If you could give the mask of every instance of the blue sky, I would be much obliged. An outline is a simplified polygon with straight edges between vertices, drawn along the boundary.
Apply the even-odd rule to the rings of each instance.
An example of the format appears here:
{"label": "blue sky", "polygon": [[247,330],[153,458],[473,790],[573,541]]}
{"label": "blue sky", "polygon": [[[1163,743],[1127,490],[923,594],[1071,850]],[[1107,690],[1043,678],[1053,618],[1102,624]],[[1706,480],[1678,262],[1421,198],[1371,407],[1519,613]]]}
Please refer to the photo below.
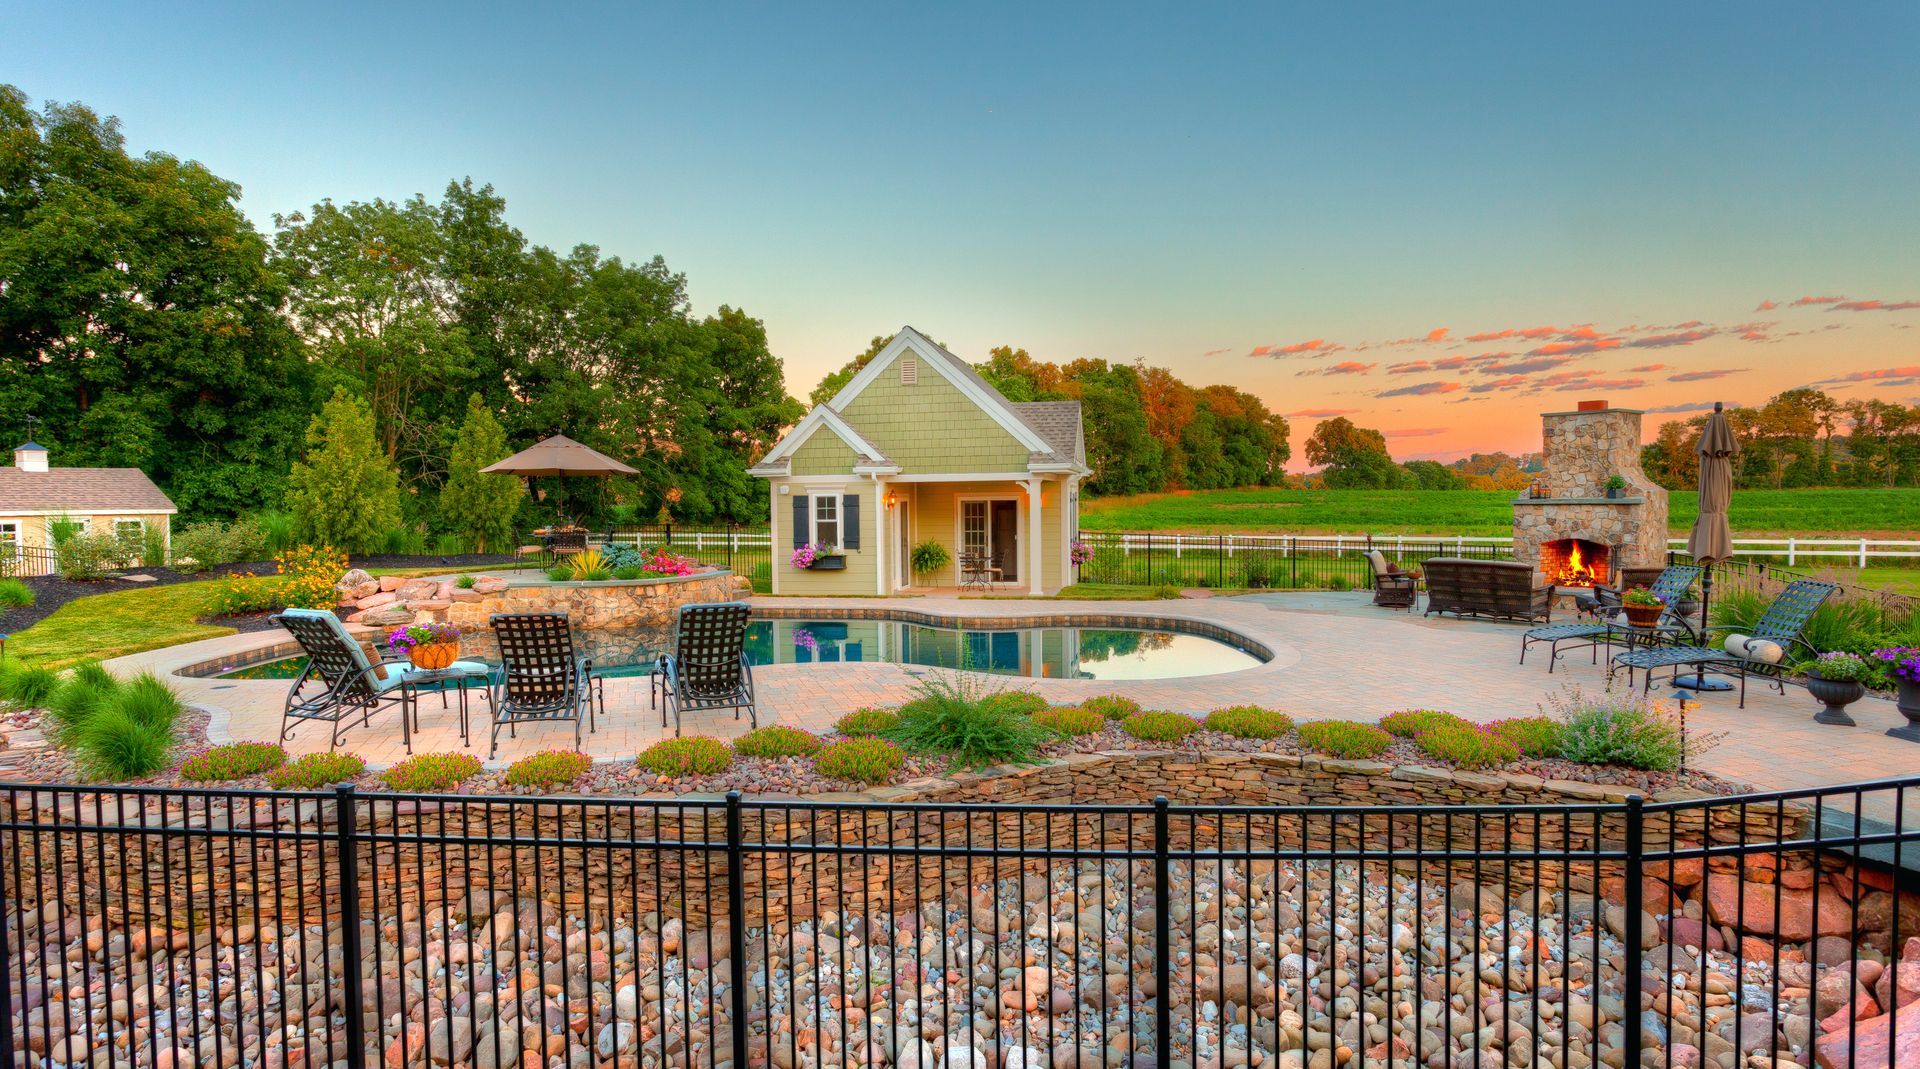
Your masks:
{"label": "blue sky", "polygon": [[[1235,382],[1286,412],[1342,411],[1402,435],[1400,455],[1537,445],[1537,413],[1584,389],[1644,407],[1741,400],[1832,377],[1836,389],[1911,395],[1919,364],[1920,287],[1920,6],[1650,5],[1396,5],[1230,8],[1069,6],[605,8],[552,12],[530,6],[7,5],[0,76],[41,100],[80,100],[123,119],[131,145],[196,158],[245,187],[244,206],[259,223],[317,200],[432,195],[462,175],[496,185],[529,239],[562,248],[585,241],[627,258],[661,255],[689,277],[697,310],[731,302],[765,319],[797,394],[877,334],[912,321],[975,360],[1003,341],[1050,359],[1144,357],[1196,382]],[[1527,330],[1525,346],[1465,339]]]}

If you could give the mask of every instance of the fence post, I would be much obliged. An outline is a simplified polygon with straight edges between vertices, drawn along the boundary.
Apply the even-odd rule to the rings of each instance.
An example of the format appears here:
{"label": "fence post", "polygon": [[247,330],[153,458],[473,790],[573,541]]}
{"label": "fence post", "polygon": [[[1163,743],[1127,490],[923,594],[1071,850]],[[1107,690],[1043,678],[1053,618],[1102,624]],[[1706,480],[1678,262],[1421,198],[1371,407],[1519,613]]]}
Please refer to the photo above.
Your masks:
{"label": "fence post", "polygon": [[1625,1045],[1621,1069],[1638,1069],[1641,1065],[1643,929],[1643,859],[1642,796],[1635,794],[1628,797],[1625,810],[1625,872],[1623,934],[1624,954],[1622,1041]]}
{"label": "fence post", "polygon": [[1868,565],[1868,539],[1862,538],[1859,543],[1858,568],[1865,569]]}
{"label": "fence post", "polygon": [[729,570],[733,570],[733,556],[737,525],[729,520],[726,536],[726,566]]}
{"label": "fence post", "polygon": [[1797,538],[1790,536],[1787,540],[1787,565],[1793,568],[1796,564]]}
{"label": "fence post", "polygon": [[1222,535],[1216,535],[1216,586],[1223,587],[1227,586],[1226,577],[1226,537]]}
{"label": "fence post", "polygon": [[364,1018],[365,1014],[359,924],[357,849],[357,804],[352,783],[341,783],[335,789],[336,804],[335,819],[341,906],[345,1015],[347,1039],[347,1065],[352,1069],[364,1069],[366,1062]]}
{"label": "fence post", "polygon": [[742,793],[736,790],[726,793],[726,826],[728,889],[728,907],[733,965],[729,986],[732,1039],[734,1052],[733,1065],[747,1065],[749,1011],[746,952],[746,926],[744,880],[744,849],[741,813]]}
{"label": "fence post", "polygon": [[[14,895],[6,894],[6,871],[0,867],[0,1065],[10,1069],[15,1065],[15,1039],[12,1018],[13,1011],[11,994],[12,980],[10,963],[12,959],[6,912],[13,912],[9,907],[19,899]],[[19,849],[17,841],[10,844],[13,850]],[[15,819],[15,814],[9,811],[9,819]]]}
{"label": "fence post", "polygon": [[1170,910],[1171,902],[1169,816],[1169,801],[1164,795],[1154,798],[1155,951],[1156,987],[1155,999],[1156,1069],[1170,1069],[1172,1064],[1171,1013],[1171,971],[1172,967]]}
{"label": "fence post", "polygon": [[1299,589],[1299,575],[1297,537],[1290,537],[1288,554],[1291,564],[1292,581],[1290,589]]}

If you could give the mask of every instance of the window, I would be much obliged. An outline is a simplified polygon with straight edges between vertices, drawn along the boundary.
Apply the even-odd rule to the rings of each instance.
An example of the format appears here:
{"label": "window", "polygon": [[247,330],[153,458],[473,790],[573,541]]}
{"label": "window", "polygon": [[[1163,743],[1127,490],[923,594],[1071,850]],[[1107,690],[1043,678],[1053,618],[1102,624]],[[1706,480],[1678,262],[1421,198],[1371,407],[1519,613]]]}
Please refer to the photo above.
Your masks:
{"label": "window", "polygon": [[841,543],[839,515],[840,498],[834,494],[814,494],[811,499],[813,514],[813,542],[832,547],[839,547]]}
{"label": "window", "polygon": [[18,552],[21,544],[20,526],[18,521],[0,521],[0,559],[10,558]]}
{"label": "window", "polygon": [[120,519],[113,522],[113,531],[116,539],[124,543],[138,544],[144,538],[145,528],[145,521],[141,519]]}

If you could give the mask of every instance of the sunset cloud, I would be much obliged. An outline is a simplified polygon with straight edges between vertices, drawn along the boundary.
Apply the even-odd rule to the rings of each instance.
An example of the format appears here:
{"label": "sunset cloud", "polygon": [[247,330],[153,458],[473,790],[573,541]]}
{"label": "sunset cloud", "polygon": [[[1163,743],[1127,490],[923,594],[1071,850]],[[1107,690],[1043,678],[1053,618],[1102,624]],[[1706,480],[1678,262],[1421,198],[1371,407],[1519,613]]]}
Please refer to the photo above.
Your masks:
{"label": "sunset cloud", "polygon": [[1442,427],[1427,427],[1381,431],[1386,438],[1409,438],[1428,437],[1446,434],[1452,428]]}
{"label": "sunset cloud", "polygon": [[1500,340],[1517,337],[1531,339],[1550,337],[1564,333],[1561,328],[1553,326],[1539,326],[1528,328],[1508,328],[1496,331],[1484,332],[1468,335],[1464,340],[1471,342],[1483,342]]}
{"label": "sunset cloud", "polygon": [[1332,408],[1305,409],[1288,412],[1283,414],[1287,419],[1308,419],[1319,420],[1358,413],[1360,409]]}
{"label": "sunset cloud", "polygon": [[1756,306],[1755,311],[1760,312],[1772,310],[1780,307],[1775,301],[1768,299],[1762,301]]}
{"label": "sunset cloud", "polygon": [[1822,384],[1851,383],[1886,383],[1903,382],[1920,378],[1920,365],[1905,366],[1861,371],[1833,378],[1818,380]]}
{"label": "sunset cloud", "polygon": [[1751,370],[1746,368],[1731,368],[1729,369],[1716,369],[1685,372],[1668,376],[1667,381],[1674,382],[1684,382],[1707,381],[1721,378]]}
{"label": "sunset cloud", "polygon": [[1530,359],[1514,360],[1490,363],[1478,369],[1480,374],[1491,375],[1525,375],[1554,369],[1577,359],[1577,355],[1550,355],[1534,356],[1529,353]]}
{"label": "sunset cloud", "polygon": [[1204,351],[1203,356],[1208,357],[1223,355],[1231,351],[1228,347]]}
{"label": "sunset cloud", "polygon": [[1295,373],[1299,376],[1328,375],[1334,376],[1341,375],[1365,375],[1378,366],[1377,363],[1364,363],[1356,361],[1344,361],[1324,368],[1303,370]]}
{"label": "sunset cloud", "polygon": [[[1649,407],[1643,410],[1648,414],[1676,414],[1712,410],[1715,401],[1701,401],[1699,402],[1678,403]],[[1735,403],[1729,403],[1729,407],[1745,407]]]}
{"label": "sunset cloud", "polygon": [[1247,355],[1251,357],[1279,358],[1328,354],[1339,350],[1342,346],[1319,337],[1307,341],[1283,345],[1263,345],[1253,348]]}
{"label": "sunset cloud", "polygon": [[1529,351],[1527,356],[1581,355],[1618,348],[1625,344],[1623,339],[1615,337],[1597,337],[1590,340],[1568,341],[1555,341]]}
{"label": "sunset cloud", "polygon": [[1909,300],[1889,302],[1878,300],[1855,300],[1837,303],[1832,307],[1831,311],[1898,311],[1920,309],[1920,300]]}
{"label": "sunset cloud", "polygon": [[1632,367],[1626,370],[1631,372],[1644,373],[1651,373],[1665,370],[1670,366],[1665,364],[1656,363]]}
{"label": "sunset cloud", "polygon": [[1626,343],[1630,348],[1661,348],[1690,345],[1716,335],[1719,330],[1712,328],[1691,329],[1670,333],[1659,334],[1633,340]]}
{"label": "sunset cloud", "polygon": [[1471,386],[1468,392],[1477,393],[1482,393],[1511,390],[1520,388],[1529,384],[1530,380],[1525,375],[1512,375],[1507,377]]}
{"label": "sunset cloud", "polygon": [[1646,380],[1636,378],[1602,379],[1594,378],[1585,380],[1565,383],[1554,386],[1555,390],[1563,392],[1581,390],[1615,389],[1624,390],[1636,389],[1646,386]]}
{"label": "sunset cloud", "polygon": [[1799,307],[1838,304],[1847,299],[1841,296],[1804,296],[1792,302],[1790,307]]}
{"label": "sunset cloud", "polygon": [[1402,396],[1425,396],[1449,393],[1462,389],[1465,384],[1458,382],[1436,380],[1388,390],[1374,394],[1379,398]]}

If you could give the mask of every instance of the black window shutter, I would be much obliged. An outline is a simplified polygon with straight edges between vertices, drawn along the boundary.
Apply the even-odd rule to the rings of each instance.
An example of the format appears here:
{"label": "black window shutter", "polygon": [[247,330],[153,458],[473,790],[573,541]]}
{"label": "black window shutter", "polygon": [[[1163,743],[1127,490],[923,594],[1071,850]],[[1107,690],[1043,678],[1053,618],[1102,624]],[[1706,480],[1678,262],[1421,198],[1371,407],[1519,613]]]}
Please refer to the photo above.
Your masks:
{"label": "black window shutter", "polygon": [[806,545],[810,542],[810,528],[809,498],[803,495],[796,495],[792,498],[793,544],[796,549]]}
{"label": "black window shutter", "polygon": [[843,495],[842,504],[843,514],[841,519],[842,533],[842,549],[860,549],[860,498],[853,494]]}

